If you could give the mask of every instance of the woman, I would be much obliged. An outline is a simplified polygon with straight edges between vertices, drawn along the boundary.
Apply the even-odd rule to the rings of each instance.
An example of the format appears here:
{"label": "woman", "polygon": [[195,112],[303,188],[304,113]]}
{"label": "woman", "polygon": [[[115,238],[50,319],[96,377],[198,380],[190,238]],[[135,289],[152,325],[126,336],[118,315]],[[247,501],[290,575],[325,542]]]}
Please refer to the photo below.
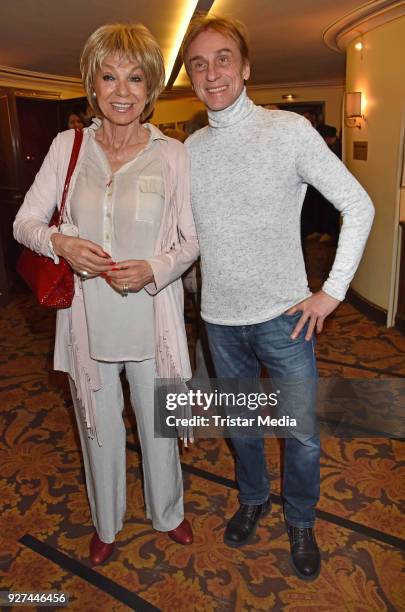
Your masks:
{"label": "woman", "polygon": [[67,119],[67,128],[70,129],[83,129],[84,127],[84,123],[79,112],[75,110],[73,110],[69,112]]}
{"label": "woman", "polygon": [[182,144],[164,136],[155,126],[142,123],[150,114],[164,83],[163,57],[156,41],[143,25],[103,25],[86,41],[81,60],[81,71],[88,99],[97,119],[85,130],[80,155],[70,184],[62,233],[46,226],[56,203],[60,201],[74,137],[73,130],[57,136],[15,220],[15,238],[45,256],[66,258],[75,272],[75,294],[71,308],[58,311],[55,350],[55,368],[68,372],[81,441],[91,513],[96,530],[89,545],[92,564],[102,563],[112,552],[116,533],[121,529],[126,506],[125,449],[125,430],[122,417],[123,404],[120,374],[124,369],[129,383],[142,451],[147,516],[151,518],[155,529],[167,532],[178,544],[192,543],[192,528],[184,518],[181,468],[176,439],[154,438],[153,415],[154,377],[187,379],[191,377],[182,308],[183,300],[180,276],[197,257],[198,247],[189,201],[189,178],[188,159]]}

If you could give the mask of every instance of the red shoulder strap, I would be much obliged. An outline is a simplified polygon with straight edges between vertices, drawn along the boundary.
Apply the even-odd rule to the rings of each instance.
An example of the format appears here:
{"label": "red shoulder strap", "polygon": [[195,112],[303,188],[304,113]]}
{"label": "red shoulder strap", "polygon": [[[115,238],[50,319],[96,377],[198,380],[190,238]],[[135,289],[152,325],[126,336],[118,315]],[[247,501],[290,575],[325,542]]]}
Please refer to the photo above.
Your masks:
{"label": "red shoulder strap", "polygon": [[75,169],[81,146],[83,138],[83,131],[79,129],[75,129],[75,134],[73,146],[70,159],[66,177],[63,192],[60,209],[59,210],[59,215],[58,230],[62,222],[66,199],[72,175]]}

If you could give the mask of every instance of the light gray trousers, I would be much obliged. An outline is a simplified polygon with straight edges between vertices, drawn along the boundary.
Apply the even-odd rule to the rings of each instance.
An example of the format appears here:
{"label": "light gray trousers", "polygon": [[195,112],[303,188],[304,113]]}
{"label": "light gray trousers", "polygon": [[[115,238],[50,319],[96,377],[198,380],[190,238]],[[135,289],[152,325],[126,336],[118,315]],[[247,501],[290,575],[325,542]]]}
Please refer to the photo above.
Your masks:
{"label": "light gray trousers", "polygon": [[155,360],[150,359],[139,362],[111,363],[99,362],[102,388],[95,393],[96,405],[96,424],[103,446],[99,445],[96,436],[92,440],[88,435],[82,407],[77,397],[76,390],[73,380],[69,379],[82,448],[86,479],[86,484],[93,522],[100,539],[106,543],[114,542],[117,531],[121,531],[126,508],[126,432],[123,420],[123,397],[120,373],[124,368],[130,389],[132,406],[135,414],[141,447],[144,479],[144,492],[147,517],[152,519],[153,528],[162,531],[168,531],[177,527],[184,519],[182,478],[177,439],[154,438],[154,394]]}

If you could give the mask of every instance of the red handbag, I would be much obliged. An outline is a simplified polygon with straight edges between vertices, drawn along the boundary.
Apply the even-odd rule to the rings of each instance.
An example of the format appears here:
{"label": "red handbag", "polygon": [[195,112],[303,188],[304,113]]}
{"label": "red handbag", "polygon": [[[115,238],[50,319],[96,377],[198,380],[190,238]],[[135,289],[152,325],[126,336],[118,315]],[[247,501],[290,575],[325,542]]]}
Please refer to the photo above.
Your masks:
{"label": "red handbag", "polygon": [[[59,258],[59,264],[55,264],[53,259],[39,254],[25,247],[21,254],[17,263],[17,271],[29,286],[40,304],[47,307],[60,308],[66,308],[71,306],[74,292],[74,284],[73,271],[69,264],[63,258]],[[74,141],[63,191],[60,209],[56,208],[48,227],[57,226],[59,231],[62,222],[66,199],[71,178],[76,165],[82,142],[83,136],[82,130],[76,128]]]}

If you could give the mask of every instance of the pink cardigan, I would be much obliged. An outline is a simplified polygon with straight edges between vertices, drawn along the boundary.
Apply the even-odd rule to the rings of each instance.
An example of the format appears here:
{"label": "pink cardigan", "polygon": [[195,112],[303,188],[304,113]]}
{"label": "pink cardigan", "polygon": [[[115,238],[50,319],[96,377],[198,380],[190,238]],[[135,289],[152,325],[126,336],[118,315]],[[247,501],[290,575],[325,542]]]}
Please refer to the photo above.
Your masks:
{"label": "pink cardigan", "polygon": [[[191,379],[191,373],[183,313],[183,289],[180,277],[198,257],[198,243],[190,203],[189,180],[189,160],[185,147],[179,142],[163,135],[155,126],[147,124],[159,145],[163,162],[163,177],[165,189],[165,205],[154,257],[149,262],[153,270],[155,282],[144,288],[154,297],[156,361],[157,378]],[[74,136],[73,129],[57,135],[16,217],[14,224],[14,239],[39,253],[49,256],[49,238],[56,228],[48,228],[48,223],[56,204],[60,203]],[[75,294],[71,308],[59,310],[57,316],[54,361],[54,368],[69,373],[75,383],[78,396],[82,403],[90,435],[96,434],[96,427],[93,394],[101,388],[97,361],[91,359],[89,353],[86,319],[80,279],[75,275]],[[99,127],[100,121],[96,120],[91,127],[84,130],[84,137],[77,165],[71,181],[66,203],[64,222],[72,223],[70,215],[70,200],[90,136],[89,131]]]}

